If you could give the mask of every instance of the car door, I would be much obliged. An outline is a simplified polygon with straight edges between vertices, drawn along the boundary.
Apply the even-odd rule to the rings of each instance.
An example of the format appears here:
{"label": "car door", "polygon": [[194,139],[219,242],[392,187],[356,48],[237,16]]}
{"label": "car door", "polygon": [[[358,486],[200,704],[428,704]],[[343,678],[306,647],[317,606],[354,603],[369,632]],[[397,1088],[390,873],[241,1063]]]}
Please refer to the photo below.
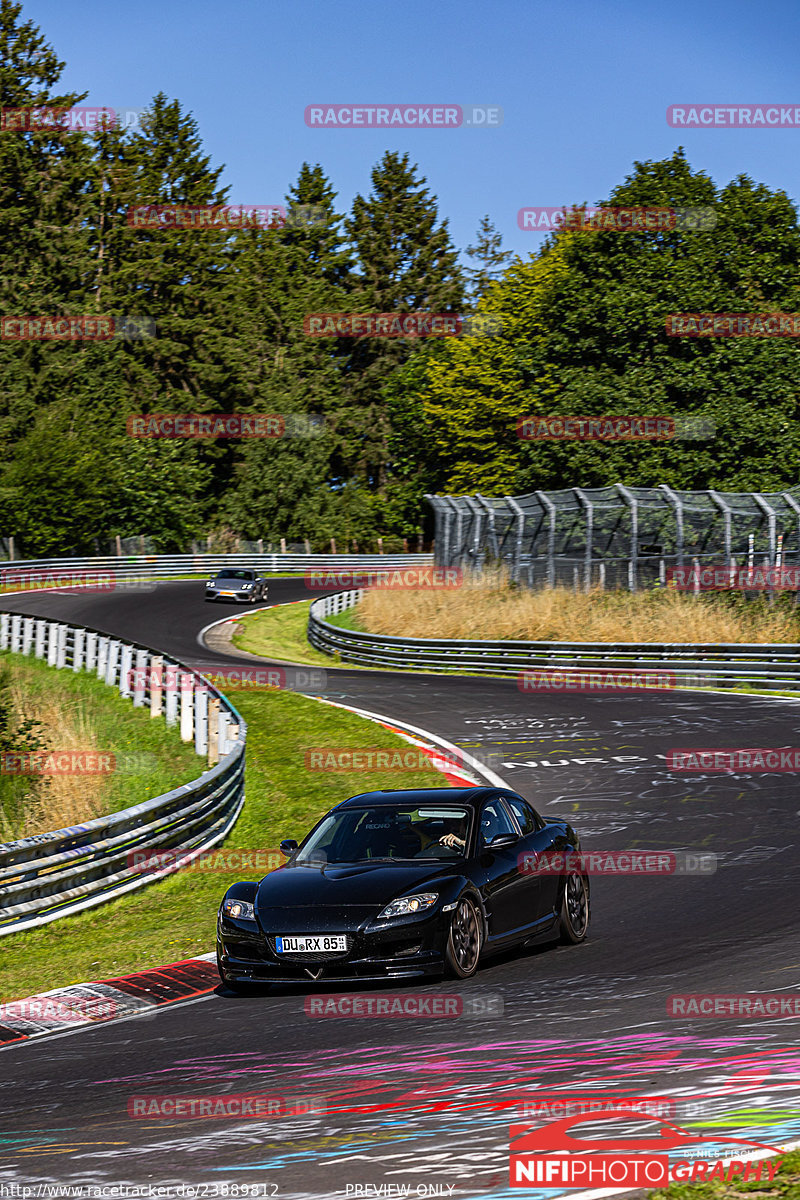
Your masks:
{"label": "car door", "polygon": [[525,902],[532,924],[546,925],[556,907],[560,890],[560,875],[553,873],[539,873],[536,866],[545,851],[563,850],[563,838],[558,838],[555,827],[546,824],[533,808],[523,797],[510,793],[503,797],[513,814],[521,831],[518,860],[521,873],[529,881],[525,891]]}
{"label": "car door", "polygon": [[[528,921],[527,893],[532,890],[531,879],[520,872],[518,858],[520,852],[521,832],[510,810],[498,795],[488,797],[481,807],[477,836],[476,855],[487,913],[489,937],[490,941],[513,940]],[[501,845],[493,841],[498,838],[502,839]]]}

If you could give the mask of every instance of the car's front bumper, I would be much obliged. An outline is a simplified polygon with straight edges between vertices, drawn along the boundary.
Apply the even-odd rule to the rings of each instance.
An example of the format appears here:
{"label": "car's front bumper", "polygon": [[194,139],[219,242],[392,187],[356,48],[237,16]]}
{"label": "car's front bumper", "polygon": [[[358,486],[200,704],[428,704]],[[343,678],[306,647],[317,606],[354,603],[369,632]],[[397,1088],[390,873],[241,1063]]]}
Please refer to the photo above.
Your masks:
{"label": "car's front bumper", "polygon": [[252,589],[245,591],[228,589],[206,588],[205,597],[208,600],[233,600],[234,602],[249,601],[255,594]]}
{"label": "car's front bumper", "polygon": [[[221,973],[226,978],[240,983],[245,981],[326,984],[431,975],[440,975],[444,969],[444,953],[449,924],[440,911],[427,919],[391,923],[377,929],[372,921],[367,928],[340,929],[348,935],[350,946],[346,952],[326,955],[279,955],[274,948],[274,933],[289,933],[290,929],[278,929],[265,936],[261,929],[251,923],[218,918],[217,953]],[[302,924],[295,919],[291,923],[294,932],[302,932]]]}

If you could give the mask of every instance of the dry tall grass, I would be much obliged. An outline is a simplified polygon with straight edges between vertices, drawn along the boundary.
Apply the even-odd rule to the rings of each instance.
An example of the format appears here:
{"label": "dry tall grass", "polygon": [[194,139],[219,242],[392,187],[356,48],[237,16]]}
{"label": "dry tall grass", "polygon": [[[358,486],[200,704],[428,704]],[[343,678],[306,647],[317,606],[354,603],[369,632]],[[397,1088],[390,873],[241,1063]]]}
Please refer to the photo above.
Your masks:
{"label": "dry tall grass", "polygon": [[400,636],[501,640],[508,639],[556,641],[663,642],[800,642],[800,615],[783,605],[770,609],[764,601],[731,605],[726,597],[688,595],[669,589],[638,593],[593,591],[581,594],[562,588],[535,591],[511,587],[503,576],[467,577],[460,588],[432,590],[370,590],[357,609],[359,623],[367,632]]}
{"label": "dry tall grass", "polygon": [[[37,775],[35,785],[27,795],[22,819],[15,829],[2,828],[9,824],[0,808],[0,841],[29,836],[83,822],[104,813],[108,778],[102,774],[63,775]],[[15,716],[20,720],[33,720],[41,723],[40,735],[44,743],[43,750],[89,752],[102,749],[97,734],[81,700],[70,693],[67,687],[54,685],[54,690],[38,695],[33,693],[20,675],[13,673],[8,693]]]}

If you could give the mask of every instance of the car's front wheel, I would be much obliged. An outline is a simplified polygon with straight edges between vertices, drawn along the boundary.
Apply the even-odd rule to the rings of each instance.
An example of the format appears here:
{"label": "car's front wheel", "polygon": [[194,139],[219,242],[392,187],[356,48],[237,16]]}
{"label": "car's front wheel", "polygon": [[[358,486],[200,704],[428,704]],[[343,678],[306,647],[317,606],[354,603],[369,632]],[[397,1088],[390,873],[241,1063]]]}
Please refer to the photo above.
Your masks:
{"label": "car's front wheel", "polygon": [[459,901],[453,913],[445,950],[446,973],[451,977],[468,978],[477,971],[482,945],[482,921],[474,901],[469,896],[463,896]]}
{"label": "car's front wheel", "polygon": [[559,929],[562,941],[575,944],[582,942],[586,938],[589,922],[589,894],[587,879],[577,871],[572,871],[567,877],[564,890],[559,923]]}

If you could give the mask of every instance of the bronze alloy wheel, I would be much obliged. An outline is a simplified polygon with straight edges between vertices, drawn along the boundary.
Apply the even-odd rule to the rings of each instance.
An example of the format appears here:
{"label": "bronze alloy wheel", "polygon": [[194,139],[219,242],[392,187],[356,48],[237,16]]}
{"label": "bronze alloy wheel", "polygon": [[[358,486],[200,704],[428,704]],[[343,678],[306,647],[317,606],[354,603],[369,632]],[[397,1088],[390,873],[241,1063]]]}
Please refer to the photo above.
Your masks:
{"label": "bronze alloy wheel", "polygon": [[448,973],[464,979],[473,975],[477,969],[482,945],[482,928],[480,916],[472,899],[468,897],[462,897],[453,913],[445,955]]}
{"label": "bronze alloy wheel", "polygon": [[588,885],[585,877],[575,870],[568,875],[564,891],[560,922],[562,940],[578,944],[586,938],[589,921],[589,898]]}

